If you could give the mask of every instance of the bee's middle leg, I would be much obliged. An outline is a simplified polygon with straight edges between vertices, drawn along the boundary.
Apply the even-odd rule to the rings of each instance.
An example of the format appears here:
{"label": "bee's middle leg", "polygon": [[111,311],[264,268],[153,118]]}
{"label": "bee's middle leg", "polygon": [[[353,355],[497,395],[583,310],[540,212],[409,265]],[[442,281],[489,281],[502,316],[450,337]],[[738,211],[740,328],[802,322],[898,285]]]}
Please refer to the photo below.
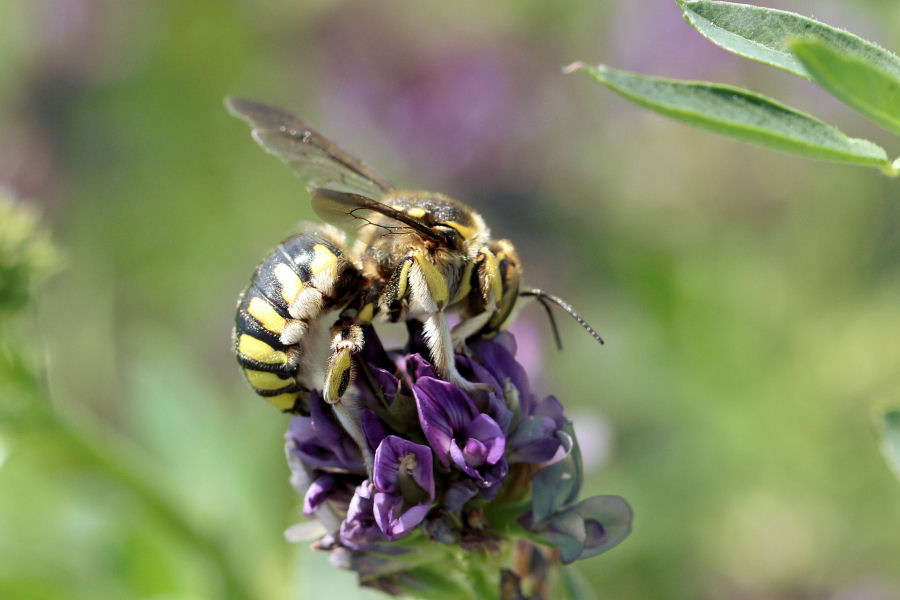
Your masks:
{"label": "bee's middle leg", "polygon": [[452,329],[451,333],[453,346],[457,352],[469,355],[470,351],[466,345],[466,339],[483,330],[500,309],[498,304],[503,295],[504,283],[497,258],[491,250],[486,247],[481,249],[475,263],[474,271],[472,295],[477,296],[477,300],[470,303],[476,307],[473,314],[468,314]]}

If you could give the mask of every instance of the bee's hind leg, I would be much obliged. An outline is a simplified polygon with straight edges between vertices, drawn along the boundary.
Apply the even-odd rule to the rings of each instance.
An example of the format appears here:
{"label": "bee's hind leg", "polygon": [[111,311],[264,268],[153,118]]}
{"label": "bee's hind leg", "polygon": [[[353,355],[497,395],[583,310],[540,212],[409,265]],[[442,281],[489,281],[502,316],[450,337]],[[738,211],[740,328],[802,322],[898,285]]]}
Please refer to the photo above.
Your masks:
{"label": "bee's hind leg", "polygon": [[363,329],[357,324],[352,324],[340,318],[331,329],[331,354],[329,358],[323,390],[323,398],[327,403],[332,404],[338,403],[355,377],[355,369],[351,356],[362,350],[364,343]]}
{"label": "bee's hind leg", "polygon": [[371,475],[373,458],[366,442],[364,434],[360,425],[362,408],[355,395],[343,396],[355,377],[355,367],[351,356],[362,350],[364,343],[364,334],[361,326],[342,318],[337,321],[331,330],[332,336],[331,351],[323,387],[323,400],[332,406],[334,414],[346,432],[358,446],[367,466],[367,469]]}

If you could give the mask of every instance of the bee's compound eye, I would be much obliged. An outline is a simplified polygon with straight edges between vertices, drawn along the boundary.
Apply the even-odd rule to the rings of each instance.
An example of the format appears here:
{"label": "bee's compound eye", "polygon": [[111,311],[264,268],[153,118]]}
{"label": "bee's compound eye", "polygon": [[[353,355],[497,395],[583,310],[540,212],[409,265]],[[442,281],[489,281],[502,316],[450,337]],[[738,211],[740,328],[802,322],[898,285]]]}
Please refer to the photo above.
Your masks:
{"label": "bee's compound eye", "polygon": [[446,239],[455,241],[460,238],[460,233],[453,227],[449,225],[445,224],[438,224],[434,226],[434,229],[440,232]]}

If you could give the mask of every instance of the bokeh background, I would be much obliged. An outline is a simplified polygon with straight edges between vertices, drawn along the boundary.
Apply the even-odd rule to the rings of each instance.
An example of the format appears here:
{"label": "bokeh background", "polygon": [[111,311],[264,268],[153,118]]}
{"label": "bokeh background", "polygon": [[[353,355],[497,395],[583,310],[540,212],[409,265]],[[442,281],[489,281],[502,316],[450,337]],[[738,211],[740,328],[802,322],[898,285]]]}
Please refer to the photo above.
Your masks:
{"label": "bokeh background", "polygon": [[[607,339],[602,348],[560,316],[566,350],[557,353],[539,306],[526,307],[516,326],[540,389],[557,394],[578,424],[589,472],[584,494],[616,493],[628,498],[635,511],[634,533],[619,548],[576,565],[601,598],[884,599],[900,597],[900,486],[881,458],[874,410],[900,399],[900,184],[872,171],[785,156],[689,129],[629,105],[585,77],[560,73],[571,60],[599,62],[656,75],[721,81],[755,89],[900,151],[897,144],[809,83],[717,50],[684,23],[673,0],[635,2],[510,0],[492,2],[228,1],[3,0],[0,4],[0,185],[41,215],[59,251],[61,269],[0,332],[7,350],[23,354],[50,409],[29,426],[0,426],[0,598],[282,598],[357,597],[352,575],[329,569],[324,555],[284,541],[282,531],[301,519],[281,450],[287,419],[251,393],[234,364],[229,338],[235,300],[258,260],[301,220],[314,218],[300,180],[251,141],[247,127],[222,109],[225,94],[245,95],[293,109],[397,183],[447,192],[481,210],[497,235],[513,239],[525,263],[527,282],[565,296]],[[891,1],[771,0],[767,5],[802,12],[900,50],[900,5]],[[9,400],[19,389],[11,376],[0,387]],[[41,430],[44,417],[67,425]]]}

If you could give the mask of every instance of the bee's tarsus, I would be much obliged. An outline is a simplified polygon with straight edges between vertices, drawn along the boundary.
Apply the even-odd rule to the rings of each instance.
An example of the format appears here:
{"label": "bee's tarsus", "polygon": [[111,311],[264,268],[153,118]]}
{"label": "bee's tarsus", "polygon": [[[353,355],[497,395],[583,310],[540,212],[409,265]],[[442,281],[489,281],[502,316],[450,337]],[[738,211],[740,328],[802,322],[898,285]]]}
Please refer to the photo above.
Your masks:
{"label": "bee's tarsus", "polygon": [[601,344],[605,344],[602,338],[567,302],[560,298],[537,288],[525,290],[520,292],[520,296],[537,298],[546,311],[551,324],[558,349],[562,350],[562,345],[561,341],[554,318],[547,303],[548,300],[561,308],[571,316],[596,340]]}

